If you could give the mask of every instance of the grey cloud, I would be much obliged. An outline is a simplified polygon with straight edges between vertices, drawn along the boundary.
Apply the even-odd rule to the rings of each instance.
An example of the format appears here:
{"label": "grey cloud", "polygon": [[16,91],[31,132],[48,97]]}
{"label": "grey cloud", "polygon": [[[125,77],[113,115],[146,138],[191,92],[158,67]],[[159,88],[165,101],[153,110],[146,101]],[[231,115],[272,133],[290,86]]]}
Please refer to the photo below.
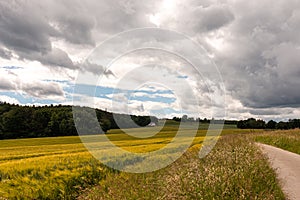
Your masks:
{"label": "grey cloud", "polygon": [[250,110],[250,113],[254,115],[278,115],[283,113],[279,111],[274,109],[253,109],[255,110]]}
{"label": "grey cloud", "polygon": [[101,65],[96,64],[91,62],[88,60],[87,60],[79,66],[82,68],[79,68],[83,71],[88,71],[93,73],[94,74],[98,75],[104,72],[104,67]]}
{"label": "grey cloud", "polygon": [[60,26],[59,24],[60,33],[61,37],[65,38],[68,41],[75,44],[89,44],[94,46],[95,42],[92,37],[91,29],[93,28],[93,21],[88,18],[85,18],[81,16],[75,16],[71,18],[67,17],[61,21]]}
{"label": "grey cloud", "polygon": [[210,6],[204,10],[202,7],[198,14],[195,15],[195,31],[199,30],[210,31],[217,29],[228,24],[232,21],[234,20],[234,16],[227,6],[223,5],[219,5],[215,6]]}
{"label": "grey cloud", "polygon": [[64,93],[63,89],[61,85],[55,82],[35,81],[29,82],[25,82],[20,79],[16,74],[12,74],[8,71],[6,76],[1,76],[0,79],[0,90],[7,91],[11,91],[24,93],[30,96],[35,97],[40,99],[49,98],[62,98],[64,97]]}
{"label": "grey cloud", "polygon": [[16,89],[16,85],[11,81],[8,79],[4,77],[0,77],[0,90],[14,90]]}
{"label": "grey cloud", "polygon": [[64,95],[63,89],[62,89],[60,85],[56,83],[42,82],[32,82],[34,83],[30,83],[24,84],[22,86],[22,90],[28,94],[34,97],[44,99],[42,98],[57,97],[63,97]]}
{"label": "grey cloud", "polygon": [[106,69],[101,65],[100,64],[96,64],[91,61],[90,62],[87,58],[83,63],[79,64],[80,68],[81,71],[83,72],[87,71],[99,76],[99,75],[110,76],[116,77],[112,70]]}
{"label": "grey cloud", "polygon": [[77,66],[73,64],[72,60],[71,60],[66,52],[62,50],[57,48],[53,48],[52,51],[44,55],[39,54],[35,59],[39,60],[42,63],[48,65],[66,67],[64,68],[76,69],[77,67]]}
{"label": "grey cloud", "polygon": [[57,67],[62,67],[72,69],[77,69],[78,67],[77,65],[73,63],[69,56],[66,52],[62,50],[57,48],[53,48],[52,50],[44,54],[39,52],[30,52],[32,53],[24,52],[19,52],[19,55],[20,59],[26,59],[38,61],[43,64],[45,65]]}
{"label": "grey cloud", "polygon": [[155,8],[158,1],[153,1],[150,3],[147,1],[140,0],[142,1],[128,0],[124,1],[114,0],[109,1],[103,0],[100,4],[99,1],[94,2],[89,5],[91,9],[96,13],[97,19],[96,18],[97,23],[97,27],[100,31],[104,31],[108,34],[114,34],[131,29],[136,28],[154,26],[149,21],[147,14],[152,14]]}
{"label": "grey cloud", "polygon": [[88,45],[94,46],[98,42],[112,35],[124,30],[151,25],[148,19],[147,12],[152,12],[156,3],[147,4],[143,1],[119,1],[115,0],[109,1],[102,0],[97,2],[96,0],[85,2],[77,0],[55,1],[46,0],[42,1],[32,0],[34,1],[0,1],[0,42],[4,47],[0,49],[0,56],[6,59],[10,58],[10,54],[3,49],[5,48],[14,53],[22,59],[35,60],[47,65],[53,65],[70,68],[76,68],[69,57],[66,52],[53,47],[52,40],[64,40],[68,42],[79,46],[79,48]]}
{"label": "grey cloud", "polygon": [[235,18],[234,14],[228,5],[217,2],[212,2],[208,1],[204,2],[197,2],[191,0],[187,1],[183,1],[178,4],[178,8],[184,8],[177,13],[166,17],[162,22],[161,27],[174,29],[187,34],[191,36],[197,35],[212,31],[218,29],[231,23]]}
{"label": "grey cloud", "polygon": [[2,50],[0,46],[0,57],[4,58],[5,59],[9,59],[7,60],[11,59],[12,55],[12,53],[10,51],[3,49]]}
{"label": "grey cloud", "polygon": [[45,17],[39,13],[39,9],[31,7],[35,4],[27,3],[24,1],[1,1],[0,4],[0,41],[9,49],[20,51],[25,51],[46,52],[51,50],[51,46],[50,37],[55,34],[55,30],[47,23]]}
{"label": "grey cloud", "polygon": [[[54,28],[58,31],[58,37],[63,39],[74,44],[82,45],[94,45],[95,43],[92,33],[92,29],[94,28],[96,21],[94,17],[96,13],[90,12],[88,7],[88,3],[81,1],[74,0],[72,1],[45,1],[40,4],[45,10],[50,17],[50,22]],[[50,7],[52,9],[46,9]],[[94,2],[93,0],[89,2]]]}
{"label": "grey cloud", "polygon": [[262,0],[258,8],[255,4],[248,2],[237,2],[232,5],[233,11],[236,18],[230,26],[224,29],[226,33],[224,38],[225,48],[222,50],[214,52],[216,56],[215,60],[219,66],[222,66],[222,73],[227,89],[232,92],[235,98],[240,100],[245,106],[256,108],[281,107],[300,107],[300,95],[299,90],[300,86],[300,82],[298,78],[300,74],[300,64],[299,59],[300,53],[299,48],[300,44],[298,35],[299,31],[295,24],[300,6],[300,2],[292,0],[275,2],[268,0]]}

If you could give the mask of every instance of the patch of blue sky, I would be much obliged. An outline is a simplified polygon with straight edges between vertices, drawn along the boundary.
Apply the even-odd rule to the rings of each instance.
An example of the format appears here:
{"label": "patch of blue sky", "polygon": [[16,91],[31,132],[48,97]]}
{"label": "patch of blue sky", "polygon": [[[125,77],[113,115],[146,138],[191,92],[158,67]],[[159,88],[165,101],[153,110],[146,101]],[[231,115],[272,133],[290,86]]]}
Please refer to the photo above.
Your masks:
{"label": "patch of blue sky", "polygon": [[75,86],[67,88],[69,89],[68,90],[74,92],[75,96],[77,94],[89,96],[94,97],[108,97],[105,95],[113,94],[114,92],[114,88],[98,86],[94,87],[96,86],[81,84],[77,84],[75,88]]}
{"label": "patch of blue sky", "polygon": [[[98,97],[108,99],[112,99],[112,98],[108,96],[111,96],[115,94],[124,94],[124,95],[132,100],[145,101],[161,102],[166,103],[171,103],[175,101],[177,99],[173,98],[165,97],[160,97],[159,94],[172,94],[174,93],[170,90],[160,90],[154,91],[150,90],[124,90],[117,88],[98,86],[89,85],[81,84],[77,84],[75,88],[75,86],[64,87],[64,91],[70,94],[74,92],[74,96],[76,96],[76,94],[88,96],[93,97]],[[141,96],[135,96],[133,95],[137,92],[145,93],[145,95]],[[156,94],[155,98],[150,96],[153,95]]]}
{"label": "patch of blue sky", "polygon": [[182,79],[187,79],[189,77],[187,76],[186,76],[182,75],[184,76],[181,75],[176,77]]}
{"label": "patch of blue sky", "polygon": [[[165,92],[159,92],[161,91],[156,92],[144,90],[132,91],[134,90],[124,90],[117,88],[108,87],[98,86],[89,85],[81,84],[77,84],[76,87],[74,85],[73,87],[75,87],[74,91],[75,94],[81,94],[91,96],[100,96],[114,94],[122,93],[126,93],[141,92],[151,94],[157,94],[155,93],[161,94],[165,94]],[[73,92],[73,88],[70,87],[68,90],[70,91],[72,90]]]}
{"label": "patch of blue sky", "polygon": [[0,95],[10,96],[9,97],[17,99],[20,103],[21,104],[58,104],[61,102],[47,99],[40,99],[23,95],[19,93],[13,92],[0,92]]}
{"label": "patch of blue sky", "polygon": [[2,66],[4,67],[0,67],[4,69],[14,70],[19,69],[23,69],[23,67],[15,66]]}

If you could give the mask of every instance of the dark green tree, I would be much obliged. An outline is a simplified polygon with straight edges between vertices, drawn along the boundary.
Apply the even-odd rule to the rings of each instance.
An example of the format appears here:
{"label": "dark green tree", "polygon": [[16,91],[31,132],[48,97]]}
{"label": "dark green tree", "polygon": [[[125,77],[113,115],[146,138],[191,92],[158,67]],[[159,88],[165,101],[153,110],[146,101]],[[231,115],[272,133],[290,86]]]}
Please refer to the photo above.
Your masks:
{"label": "dark green tree", "polygon": [[100,122],[101,129],[105,132],[103,133],[105,133],[110,129],[111,125],[110,121],[107,119],[102,119]]}
{"label": "dark green tree", "polygon": [[271,129],[275,129],[277,124],[278,123],[273,120],[271,120],[266,124],[266,128]]}

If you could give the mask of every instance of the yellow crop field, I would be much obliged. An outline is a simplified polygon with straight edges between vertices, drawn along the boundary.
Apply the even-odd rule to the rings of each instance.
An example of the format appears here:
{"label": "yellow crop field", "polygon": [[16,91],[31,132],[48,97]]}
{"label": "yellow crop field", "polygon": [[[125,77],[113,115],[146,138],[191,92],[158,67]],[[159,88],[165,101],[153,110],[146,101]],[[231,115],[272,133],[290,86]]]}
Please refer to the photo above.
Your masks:
{"label": "yellow crop field", "polygon": [[[40,199],[44,198],[53,199],[71,199],[77,196],[77,192],[89,186],[97,183],[109,174],[115,171],[101,164],[98,160],[93,157],[81,142],[80,138],[75,136],[68,137],[42,138],[28,139],[6,140],[0,141],[0,197],[9,199],[13,198],[20,199]],[[108,137],[117,145],[128,151],[139,153],[153,151],[161,148],[171,140],[176,133],[175,131],[168,131],[147,139],[137,139],[131,138],[117,130],[112,130],[112,132]],[[195,142],[199,143],[203,140],[204,136],[199,136],[195,138]],[[151,128],[145,128],[136,131],[147,132]]]}
{"label": "yellow crop field", "polygon": [[[120,172],[106,166],[93,157],[82,143],[80,137],[75,136],[63,137],[41,138],[27,139],[5,140],[0,141],[0,199],[75,199],[83,190],[106,180],[106,178],[114,176]],[[137,153],[142,153],[151,152],[163,148],[173,139],[176,134],[176,128],[172,127],[157,127],[151,128],[145,128],[130,130],[146,135],[150,132],[161,131],[157,134],[148,138],[137,138],[130,136],[119,130],[112,130],[106,135],[101,135],[100,137],[108,137],[111,142],[127,151]],[[197,134],[194,138],[192,146],[199,148],[204,139],[207,130],[198,130]],[[225,129],[223,131],[224,135],[235,133],[253,132],[253,130]],[[94,142],[94,144],[104,148],[106,144]],[[136,160],[132,162],[147,162],[150,160]],[[165,159],[164,154],[158,156],[158,159]],[[181,139],[183,143],[188,139],[183,136]],[[93,141],[93,136],[87,136]],[[187,133],[192,130],[185,129]],[[109,148],[105,150],[109,153]]]}

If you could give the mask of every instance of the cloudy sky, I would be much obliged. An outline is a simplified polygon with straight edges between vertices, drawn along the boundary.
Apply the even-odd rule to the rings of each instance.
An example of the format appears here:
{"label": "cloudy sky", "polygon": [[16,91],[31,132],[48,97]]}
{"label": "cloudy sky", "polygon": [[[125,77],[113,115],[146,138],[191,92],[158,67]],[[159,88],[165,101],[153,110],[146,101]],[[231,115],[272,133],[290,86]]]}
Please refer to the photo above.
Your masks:
{"label": "cloudy sky", "polygon": [[54,0],[18,0],[10,1],[0,0],[0,101],[26,105],[63,104],[74,104],[87,105],[118,112],[125,112],[139,114],[152,114],[162,117],[180,116],[185,113],[190,116],[209,117],[214,116],[222,118],[225,109],[227,119],[244,119],[250,117],[280,120],[300,118],[300,0],[262,0],[258,1],[218,0],[162,0],[157,1],[113,0],[91,0],[87,1],[71,0],[58,1]]}

